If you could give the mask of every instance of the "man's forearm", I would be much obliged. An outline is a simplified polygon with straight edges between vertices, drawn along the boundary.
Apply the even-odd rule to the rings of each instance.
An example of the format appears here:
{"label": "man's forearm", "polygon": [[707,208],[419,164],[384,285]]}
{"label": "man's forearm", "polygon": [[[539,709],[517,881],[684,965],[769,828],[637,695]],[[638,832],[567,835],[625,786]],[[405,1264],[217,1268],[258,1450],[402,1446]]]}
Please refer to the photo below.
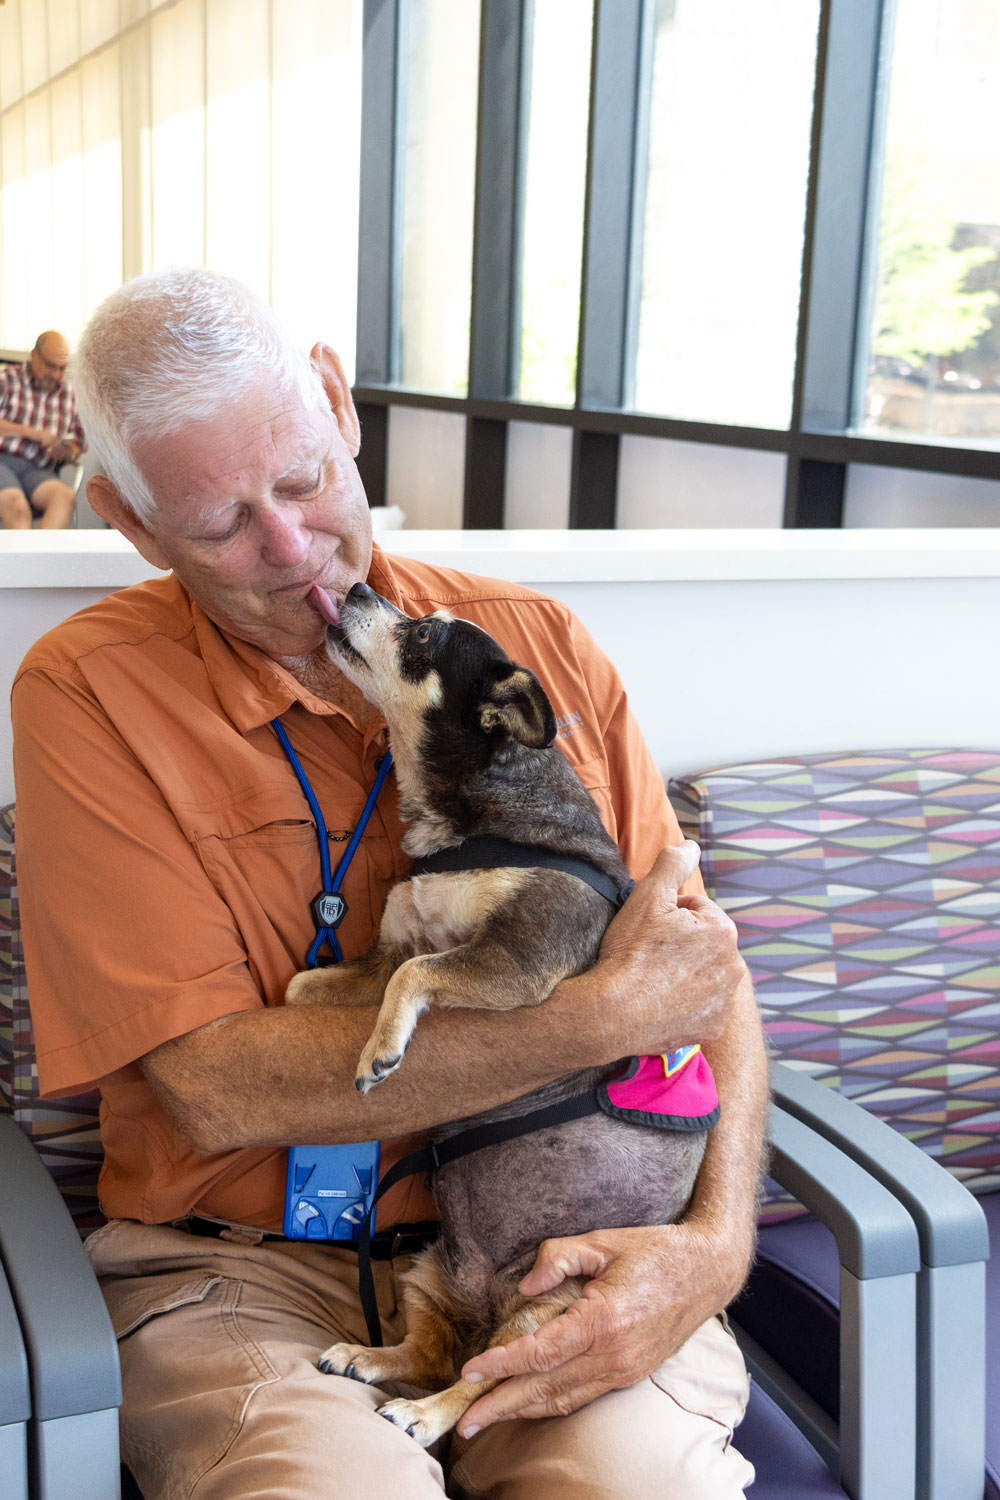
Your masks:
{"label": "man's forearm", "polygon": [[402,1067],[365,1096],[353,1087],[357,1061],[375,1023],[375,1009],[295,1006],[235,1013],[161,1045],[142,1059],[143,1067],[181,1133],[196,1150],[213,1152],[249,1146],[336,1142],[404,1134],[497,1106],[576,1069],[607,1065],[626,1055],[650,1053],[718,1035],[727,1020],[731,1001],[745,974],[731,921],[702,897],[682,909],[670,903],[673,855],[667,850],[609,926],[597,965],[561,983],[541,1006],[511,1011],[429,1010],[420,1020]]}
{"label": "man's forearm", "polygon": [[768,1081],[766,1049],[751,982],[748,974],[736,995],[726,1030],[721,1038],[704,1046],[716,1078],[722,1106],[719,1122],[710,1134],[687,1221],[701,1225],[718,1237],[719,1254],[725,1258],[734,1296],[746,1275],[755,1244],[758,1193],[764,1162]]}
{"label": "man's forearm", "polygon": [[4,419],[0,419],[0,436],[27,438],[34,440],[38,440],[40,436],[40,430],[28,425],[14,422]]}
{"label": "man's forearm", "polygon": [[421,1019],[402,1067],[365,1096],[353,1084],[358,1058],[375,1022],[373,1008],[283,1007],[233,1014],[160,1046],[141,1061],[165,1108],[191,1146],[206,1153],[245,1147],[338,1142],[406,1134],[504,1103],[575,1069],[615,1060],[606,1054],[602,1028],[594,1028],[573,1006],[586,996],[579,988],[526,1012],[430,1011]]}

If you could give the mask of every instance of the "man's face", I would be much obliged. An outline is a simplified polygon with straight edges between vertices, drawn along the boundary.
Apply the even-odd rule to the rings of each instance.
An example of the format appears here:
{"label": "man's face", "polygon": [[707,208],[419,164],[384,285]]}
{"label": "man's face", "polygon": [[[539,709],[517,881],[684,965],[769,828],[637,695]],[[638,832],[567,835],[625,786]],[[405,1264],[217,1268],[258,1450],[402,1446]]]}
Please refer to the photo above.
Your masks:
{"label": "man's face", "polygon": [[153,493],[157,507],[146,528],[150,549],[140,548],[157,566],[172,568],[195,601],[216,624],[279,661],[312,652],[324,641],[325,623],[305,602],[311,587],[318,583],[339,604],[354,583],[366,579],[371,559],[371,516],[357,469],[332,409],[324,400],[317,411],[306,411],[297,392],[276,392],[264,382],[212,419],[137,447],[135,457]]}
{"label": "man's face", "polygon": [[50,334],[46,339],[41,340],[30,356],[30,367],[32,375],[47,388],[53,388],[62,382],[68,364],[69,352],[68,345],[61,339]]}

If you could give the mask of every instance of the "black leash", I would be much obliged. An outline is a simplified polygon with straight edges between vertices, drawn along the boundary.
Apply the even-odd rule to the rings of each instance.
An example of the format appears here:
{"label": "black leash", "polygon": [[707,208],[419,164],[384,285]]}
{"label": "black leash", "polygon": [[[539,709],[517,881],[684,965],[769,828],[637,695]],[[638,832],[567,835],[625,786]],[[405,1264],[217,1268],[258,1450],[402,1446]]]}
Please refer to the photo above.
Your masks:
{"label": "black leash", "polygon": [[441,1166],[486,1147],[504,1142],[534,1131],[584,1117],[601,1109],[595,1093],[591,1091],[516,1117],[475,1127],[405,1156],[382,1177],[362,1225],[357,1243],[360,1298],[372,1347],[381,1347],[383,1343],[371,1267],[371,1222],[376,1204],[386,1191],[400,1181],[419,1172],[436,1172]]}

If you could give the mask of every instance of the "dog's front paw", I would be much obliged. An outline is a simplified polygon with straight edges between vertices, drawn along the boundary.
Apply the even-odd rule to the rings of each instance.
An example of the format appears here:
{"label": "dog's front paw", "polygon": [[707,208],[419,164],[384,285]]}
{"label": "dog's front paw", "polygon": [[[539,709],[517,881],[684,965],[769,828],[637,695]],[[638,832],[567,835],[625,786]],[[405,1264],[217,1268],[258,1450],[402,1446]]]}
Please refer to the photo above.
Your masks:
{"label": "dog's front paw", "polygon": [[384,1042],[374,1036],[366,1046],[360,1058],[356,1074],[355,1085],[359,1092],[366,1094],[377,1084],[393,1073],[400,1066],[406,1051],[405,1045],[401,1050],[388,1053],[384,1050]]}
{"label": "dog's front paw", "polygon": [[400,1065],[413,1037],[417,1016],[412,1007],[390,1006],[388,1001],[380,1013],[377,1024],[362,1053],[357,1067],[355,1083],[358,1091],[366,1094],[373,1086],[392,1074]]}
{"label": "dog's front paw", "polygon": [[414,1438],[423,1447],[428,1447],[446,1432],[453,1423],[442,1416],[433,1397],[414,1400],[399,1398],[388,1401],[377,1409],[377,1414],[401,1428]]}
{"label": "dog's front paw", "polygon": [[323,1352],[318,1361],[318,1367],[323,1373],[343,1376],[366,1383],[376,1383],[380,1377],[378,1350],[373,1350],[363,1345],[342,1342],[333,1345]]}

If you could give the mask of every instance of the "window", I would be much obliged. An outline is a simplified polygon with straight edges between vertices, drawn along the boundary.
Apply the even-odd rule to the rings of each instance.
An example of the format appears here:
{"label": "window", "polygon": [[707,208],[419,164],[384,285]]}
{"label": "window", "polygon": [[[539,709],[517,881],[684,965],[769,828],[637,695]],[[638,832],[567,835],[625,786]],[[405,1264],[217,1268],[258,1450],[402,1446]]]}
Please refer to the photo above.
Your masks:
{"label": "window", "polygon": [[578,329],[580,308],[581,249],[585,199],[591,41],[593,0],[535,0],[530,45],[530,97],[524,194],[521,281],[519,395],[524,400],[571,406],[575,398]]}
{"label": "window", "polygon": [[400,377],[403,385],[461,396],[468,388],[479,33],[479,6],[464,0],[408,0],[403,9],[404,52],[402,102],[404,125],[403,197],[399,299]]}
{"label": "window", "polygon": [[994,444],[1000,433],[1000,131],[996,106],[1000,91],[1000,12],[994,0],[912,0],[896,9],[878,235],[875,249],[874,302],[869,332],[869,365],[862,424],[871,433],[911,435],[962,445]]}
{"label": "window", "polygon": [[8,0],[0,9],[0,348],[29,349],[40,331],[55,325],[73,341],[94,307],[126,277],[162,264],[207,264],[247,281],[272,304],[307,347],[320,338],[335,344],[353,369],[356,295],[362,0],[100,0]]}
{"label": "window", "polygon": [[911,514],[981,515],[995,504],[1000,407],[1000,4],[989,0],[546,0],[4,0],[0,7],[0,348],[24,350],[44,327],[59,326],[73,341],[95,304],[125,277],[166,262],[210,263],[255,285],[305,346],[322,337],[340,348],[354,387],[366,437],[361,468],[373,504],[413,487],[412,454],[445,465],[445,488],[422,495],[414,515],[459,515],[464,525],[861,525],[915,468],[951,479]]}
{"label": "window", "polygon": [[749,7],[744,0],[656,0],[638,340],[633,403],[641,410],[682,418],[780,428],[790,425],[819,6],[818,0],[770,0]]}

